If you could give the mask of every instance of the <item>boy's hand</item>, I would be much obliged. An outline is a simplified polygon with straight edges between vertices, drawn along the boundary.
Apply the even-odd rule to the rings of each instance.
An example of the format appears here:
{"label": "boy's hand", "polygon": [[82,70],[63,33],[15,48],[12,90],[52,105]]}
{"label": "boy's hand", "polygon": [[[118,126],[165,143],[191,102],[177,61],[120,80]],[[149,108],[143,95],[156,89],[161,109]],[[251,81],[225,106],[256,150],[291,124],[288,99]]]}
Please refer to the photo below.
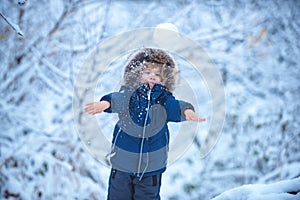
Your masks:
{"label": "boy's hand", "polygon": [[110,107],[110,102],[106,101],[102,101],[98,102],[94,102],[86,104],[85,109],[84,107],[84,112],[85,112],[92,115],[97,114],[102,112],[106,109]]}
{"label": "boy's hand", "polygon": [[204,118],[199,118],[192,109],[186,109],[184,112],[186,120],[188,121],[203,122],[207,120]]}

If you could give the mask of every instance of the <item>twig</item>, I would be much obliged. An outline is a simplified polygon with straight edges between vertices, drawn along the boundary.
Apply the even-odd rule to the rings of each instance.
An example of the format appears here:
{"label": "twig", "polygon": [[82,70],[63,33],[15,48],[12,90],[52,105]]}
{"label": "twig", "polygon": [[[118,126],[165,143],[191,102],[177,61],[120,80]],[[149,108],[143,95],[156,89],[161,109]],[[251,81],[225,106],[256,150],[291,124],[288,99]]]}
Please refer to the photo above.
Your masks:
{"label": "twig", "polygon": [[23,37],[24,35],[20,28],[17,24],[12,23],[8,18],[3,15],[1,11],[0,12],[0,16],[11,26],[13,30],[15,30],[18,34],[19,35]]}

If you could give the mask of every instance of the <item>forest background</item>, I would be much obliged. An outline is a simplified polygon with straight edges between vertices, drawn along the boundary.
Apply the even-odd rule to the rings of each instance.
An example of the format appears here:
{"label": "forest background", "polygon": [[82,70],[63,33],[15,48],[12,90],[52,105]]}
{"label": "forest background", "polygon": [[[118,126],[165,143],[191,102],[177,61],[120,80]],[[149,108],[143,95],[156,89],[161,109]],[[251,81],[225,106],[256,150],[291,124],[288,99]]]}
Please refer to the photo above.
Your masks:
{"label": "forest background", "polygon": [[[161,23],[169,22],[176,25],[180,33],[188,37],[200,45],[208,54],[222,75],[226,100],[226,116],[221,135],[212,151],[204,159],[199,156],[199,142],[202,138],[198,134],[187,152],[164,172],[161,199],[211,199],[230,189],[250,184],[272,184],[282,181],[297,180],[281,190],[276,187],[277,193],[285,193],[287,199],[293,198],[300,189],[299,183],[300,167],[300,68],[299,64],[300,50],[300,20],[300,1],[293,0],[281,1],[277,0],[255,1],[184,0],[166,1],[133,1],[111,0],[107,1],[83,0],[26,0],[2,0],[0,6],[0,61],[1,65],[0,82],[0,198],[19,199],[106,199],[109,169],[90,155],[85,149],[74,127],[72,104],[74,86],[78,71],[92,50],[102,42],[113,36],[125,31],[156,26]],[[251,199],[240,193],[233,198],[240,199]],[[180,71],[184,72],[186,68],[179,64]],[[204,101],[202,107],[210,103]]]}

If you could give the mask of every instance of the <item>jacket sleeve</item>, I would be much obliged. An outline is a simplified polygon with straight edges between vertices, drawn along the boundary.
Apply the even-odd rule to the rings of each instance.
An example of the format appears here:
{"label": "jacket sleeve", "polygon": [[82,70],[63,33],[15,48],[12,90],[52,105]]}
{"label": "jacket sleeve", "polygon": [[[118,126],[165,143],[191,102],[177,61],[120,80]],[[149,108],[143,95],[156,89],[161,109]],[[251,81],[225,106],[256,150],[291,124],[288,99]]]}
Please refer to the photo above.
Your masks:
{"label": "jacket sleeve", "polygon": [[100,101],[105,100],[109,102],[111,106],[105,110],[104,111],[104,112],[111,113],[119,113],[117,114],[128,112],[129,106],[129,102],[132,94],[134,90],[131,88],[127,88],[129,87],[122,86],[119,92],[114,92],[103,96],[100,100]]}
{"label": "jacket sleeve", "polygon": [[113,108],[117,105],[117,104],[114,98],[113,99],[113,95],[114,97],[118,94],[116,93],[112,93],[105,95],[99,100],[102,101],[104,100],[109,102],[110,103],[110,107],[103,111],[109,113],[113,113],[113,109],[114,111],[117,110]]}
{"label": "jacket sleeve", "polygon": [[110,102],[110,107],[105,110],[104,111],[104,112],[111,113],[121,113],[125,111],[125,105],[129,105],[125,103],[126,99],[124,95],[122,93],[116,92],[114,92],[103,96],[100,100],[100,101],[104,100]]}
{"label": "jacket sleeve", "polygon": [[180,100],[176,100],[174,96],[170,96],[167,100],[165,106],[166,111],[167,115],[167,121],[176,122],[184,121],[186,120],[185,117],[184,112],[186,109],[190,109],[194,110],[194,109],[193,105],[187,102]]}

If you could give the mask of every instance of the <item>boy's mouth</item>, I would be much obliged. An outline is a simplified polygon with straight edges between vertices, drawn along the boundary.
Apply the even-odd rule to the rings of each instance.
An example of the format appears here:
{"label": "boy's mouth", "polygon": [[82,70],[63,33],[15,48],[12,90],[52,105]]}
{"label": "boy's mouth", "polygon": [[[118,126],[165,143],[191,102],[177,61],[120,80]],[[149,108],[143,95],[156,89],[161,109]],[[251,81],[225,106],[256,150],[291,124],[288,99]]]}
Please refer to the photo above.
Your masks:
{"label": "boy's mouth", "polygon": [[150,89],[151,88],[155,85],[155,82],[149,82]]}

